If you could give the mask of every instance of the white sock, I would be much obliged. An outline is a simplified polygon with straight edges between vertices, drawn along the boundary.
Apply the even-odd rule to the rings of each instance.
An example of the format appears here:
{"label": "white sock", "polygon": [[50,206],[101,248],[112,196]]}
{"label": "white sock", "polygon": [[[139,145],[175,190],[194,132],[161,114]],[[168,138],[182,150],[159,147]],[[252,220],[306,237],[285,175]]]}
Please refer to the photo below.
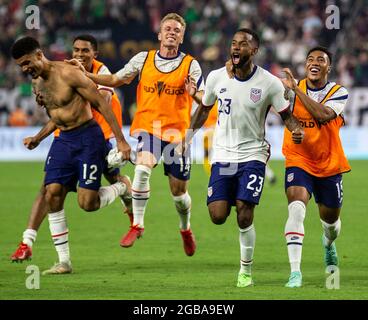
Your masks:
{"label": "white sock", "polygon": [[111,204],[118,196],[122,195],[126,192],[127,188],[127,187],[124,183],[120,182],[116,182],[116,183],[109,186],[100,187],[99,191],[98,192],[100,200],[100,208],[102,208]]}
{"label": "white sock", "polygon": [[68,240],[68,231],[65,213],[63,208],[60,212],[49,213],[48,218],[49,222],[49,226],[52,238],[59,258],[59,262],[70,263],[70,256]]}
{"label": "white sock", "polygon": [[191,198],[188,192],[184,194],[179,196],[173,196],[173,198],[177,212],[178,212],[180,220],[180,222],[179,226],[181,230],[186,230],[190,229],[191,202]]}
{"label": "white sock", "polygon": [[240,247],[240,253],[241,257],[240,264],[240,273],[252,274],[251,273],[251,269],[253,261],[253,255],[255,246],[256,236],[255,228],[253,224],[252,225],[244,229],[239,228],[240,233],[239,237]]}
{"label": "white sock", "polygon": [[37,235],[37,231],[32,229],[26,229],[23,233],[23,240],[22,242],[26,244],[31,248],[36,239]]}
{"label": "white sock", "polygon": [[324,244],[326,247],[330,247],[333,242],[338,236],[340,232],[341,228],[341,221],[339,217],[337,221],[336,221],[332,224],[330,224],[322,220],[321,221],[324,233]]}
{"label": "white sock", "polygon": [[289,216],[285,226],[285,235],[290,265],[291,267],[291,272],[300,271],[301,258],[302,254],[302,247],[304,236],[304,226],[303,224],[305,216],[306,210],[305,204],[301,201],[294,201],[289,204],[288,209]]}
{"label": "white sock", "polygon": [[150,188],[149,181],[151,173],[151,169],[149,167],[142,165],[137,165],[135,168],[135,173],[132,186],[132,200],[134,220],[133,225],[137,225],[143,228],[144,226],[144,217],[146,206],[150,196]]}

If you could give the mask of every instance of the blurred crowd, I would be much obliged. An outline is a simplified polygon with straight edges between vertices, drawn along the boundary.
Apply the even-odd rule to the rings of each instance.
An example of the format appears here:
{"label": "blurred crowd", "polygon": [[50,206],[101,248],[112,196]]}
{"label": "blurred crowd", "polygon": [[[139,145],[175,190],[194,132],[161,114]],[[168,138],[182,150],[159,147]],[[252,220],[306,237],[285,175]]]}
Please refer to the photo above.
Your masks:
{"label": "blurred crowd", "polygon": [[[161,17],[169,12],[179,12],[187,21],[187,28],[183,50],[193,55],[200,61],[205,77],[212,69],[220,67],[228,57],[228,48],[233,34],[239,27],[248,27],[257,31],[261,39],[261,48],[256,62],[277,76],[283,67],[291,67],[299,78],[303,73],[303,65],[307,49],[318,44],[330,48],[335,55],[332,78],[348,87],[357,86],[368,86],[368,4],[368,0],[325,0],[283,0],[279,1],[263,0],[254,1],[232,0],[106,0],[43,0],[39,1],[25,0],[0,0],[0,126],[18,126],[41,125],[48,119],[43,110],[35,106],[29,79],[25,77],[11,59],[9,49],[18,36],[27,34],[37,37],[49,59],[60,60],[69,57],[71,52],[71,40],[70,29],[76,26],[93,29],[97,26],[117,26],[134,37],[134,30],[128,28],[133,25],[142,25],[152,32],[157,33]],[[26,8],[32,5],[38,5],[41,19],[39,30],[28,30],[25,25]],[[332,13],[326,13],[326,8],[330,5],[337,6],[340,14],[339,29],[327,29],[326,20]],[[114,64],[122,67],[125,62],[118,55]],[[135,100],[133,95],[125,107],[129,109]],[[14,103],[9,104],[9,94],[14,94]],[[130,124],[129,113],[124,122]]]}

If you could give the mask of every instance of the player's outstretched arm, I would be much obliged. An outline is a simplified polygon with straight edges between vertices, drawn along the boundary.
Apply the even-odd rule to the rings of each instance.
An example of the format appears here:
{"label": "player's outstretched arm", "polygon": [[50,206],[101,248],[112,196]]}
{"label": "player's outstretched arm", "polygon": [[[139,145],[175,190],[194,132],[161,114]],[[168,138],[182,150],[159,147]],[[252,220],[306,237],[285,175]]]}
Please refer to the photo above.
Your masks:
{"label": "player's outstretched arm", "polygon": [[107,122],[110,126],[115,136],[117,142],[117,146],[120,152],[122,152],[122,156],[124,160],[128,160],[130,156],[130,152],[131,150],[129,145],[126,141],[122,132],[121,131],[116,118],[112,110],[109,106],[106,101],[103,97],[98,91],[96,87],[91,80],[84,76],[82,72],[73,70],[73,75],[68,76],[67,71],[65,77],[67,82],[84,98],[91,103],[92,106],[101,113]]}
{"label": "player's outstretched arm", "polygon": [[49,120],[35,136],[31,137],[27,137],[23,139],[23,143],[25,147],[31,150],[37,147],[40,143],[43,140],[56,130],[57,128],[55,124],[52,120]]}
{"label": "player's outstretched arm", "polygon": [[322,124],[328,121],[333,120],[337,116],[334,110],[329,107],[327,107],[322,104],[315,101],[310,97],[303,92],[297,85],[296,81],[292,73],[289,68],[284,68],[283,71],[286,75],[286,79],[281,79],[284,85],[289,89],[293,90],[299,98],[305,107],[318,122]]}
{"label": "player's outstretched arm", "polygon": [[204,106],[201,102],[193,115],[191,119],[191,122],[190,127],[187,131],[186,135],[182,142],[183,143],[180,143],[176,149],[177,154],[184,154],[187,149],[188,144],[190,143],[195,134],[203,125],[206,121],[213,106]]}
{"label": "player's outstretched arm", "polygon": [[138,72],[139,71],[133,69],[129,63],[122,69],[118,73],[112,74],[95,74],[87,71],[84,67],[81,62],[76,59],[72,59],[63,61],[78,68],[90,79],[97,84],[110,87],[118,87],[124,84],[128,84],[134,79]]}
{"label": "player's outstretched arm", "polygon": [[299,144],[303,142],[304,136],[304,130],[303,130],[301,125],[297,118],[292,114],[289,108],[288,108],[284,111],[280,112],[280,115],[285,125],[290,132],[292,132],[292,139],[295,144]]}

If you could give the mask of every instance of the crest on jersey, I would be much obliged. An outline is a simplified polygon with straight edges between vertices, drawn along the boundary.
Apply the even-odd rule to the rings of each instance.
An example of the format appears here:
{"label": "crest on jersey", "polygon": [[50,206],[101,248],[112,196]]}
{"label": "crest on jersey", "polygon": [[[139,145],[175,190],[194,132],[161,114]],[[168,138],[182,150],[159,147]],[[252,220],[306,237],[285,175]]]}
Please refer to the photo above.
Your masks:
{"label": "crest on jersey", "polygon": [[213,193],[213,191],[212,187],[208,187],[208,197],[211,197]]}
{"label": "crest on jersey", "polygon": [[155,85],[155,87],[157,91],[159,96],[161,95],[161,94],[164,90],[166,86],[166,84],[162,81],[158,81]]}
{"label": "crest on jersey", "polygon": [[250,94],[250,98],[254,103],[258,102],[261,98],[262,90],[257,88],[251,88]]}
{"label": "crest on jersey", "polygon": [[290,182],[294,180],[294,173],[289,173],[287,177],[287,182]]}

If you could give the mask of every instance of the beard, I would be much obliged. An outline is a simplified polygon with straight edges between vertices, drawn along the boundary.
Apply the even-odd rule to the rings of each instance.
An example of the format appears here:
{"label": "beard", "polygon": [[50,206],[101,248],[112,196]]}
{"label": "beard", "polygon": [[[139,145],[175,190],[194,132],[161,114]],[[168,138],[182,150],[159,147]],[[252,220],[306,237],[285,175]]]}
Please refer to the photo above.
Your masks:
{"label": "beard", "polygon": [[241,68],[245,66],[248,62],[250,58],[250,56],[244,56],[240,58],[238,63],[236,64],[234,64],[234,68]]}

